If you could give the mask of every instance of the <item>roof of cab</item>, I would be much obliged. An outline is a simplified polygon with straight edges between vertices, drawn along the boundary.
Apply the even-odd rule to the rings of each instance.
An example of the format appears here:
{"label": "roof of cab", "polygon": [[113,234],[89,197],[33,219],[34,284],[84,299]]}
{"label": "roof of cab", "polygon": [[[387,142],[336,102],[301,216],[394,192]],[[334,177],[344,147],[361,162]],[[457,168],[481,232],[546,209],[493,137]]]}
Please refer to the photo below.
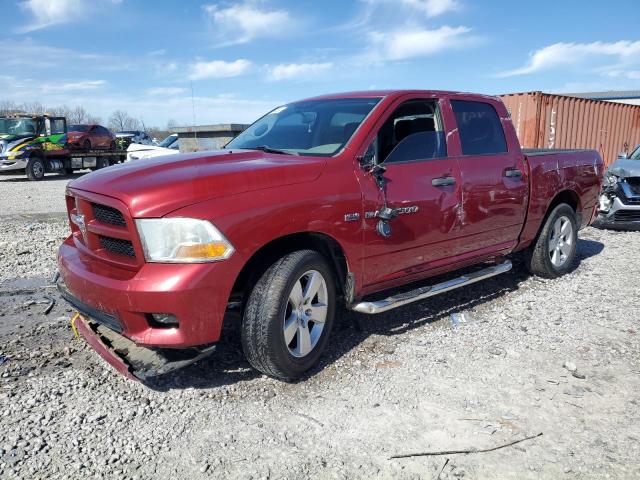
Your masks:
{"label": "roof of cab", "polygon": [[395,97],[407,94],[427,95],[431,96],[448,95],[470,95],[487,98],[496,99],[496,97],[488,95],[465,92],[438,90],[402,89],[395,90],[374,90],[358,91],[344,92],[328,94],[307,98],[301,101],[333,99],[364,98],[381,98],[391,96]]}

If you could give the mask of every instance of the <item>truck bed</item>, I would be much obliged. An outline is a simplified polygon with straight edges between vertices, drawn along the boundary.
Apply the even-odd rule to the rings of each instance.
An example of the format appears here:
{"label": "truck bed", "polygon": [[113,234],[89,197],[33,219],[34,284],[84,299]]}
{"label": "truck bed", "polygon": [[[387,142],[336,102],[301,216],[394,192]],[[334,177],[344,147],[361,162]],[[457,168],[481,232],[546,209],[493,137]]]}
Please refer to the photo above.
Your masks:
{"label": "truck bed", "polygon": [[551,155],[565,153],[573,153],[588,152],[593,150],[585,149],[544,149],[541,148],[537,149],[522,149],[522,152],[526,155],[530,157],[534,156],[547,155]]}

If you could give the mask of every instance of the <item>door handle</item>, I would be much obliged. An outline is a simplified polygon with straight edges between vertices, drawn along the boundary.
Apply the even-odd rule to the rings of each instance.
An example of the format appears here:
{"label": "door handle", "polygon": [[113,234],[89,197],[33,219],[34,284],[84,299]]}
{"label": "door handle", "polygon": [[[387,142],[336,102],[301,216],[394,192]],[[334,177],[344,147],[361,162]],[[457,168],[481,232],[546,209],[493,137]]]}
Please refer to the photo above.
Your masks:
{"label": "door handle", "polygon": [[522,177],[522,171],[516,168],[512,168],[514,169],[506,169],[504,172],[504,177],[511,178],[518,178]]}
{"label": "door handle", "polygon": [[433,186],[446,186],[453,185],[457,182],[456,181],[454,177],[437,177],[439,178],[434,178],[431,182]]}

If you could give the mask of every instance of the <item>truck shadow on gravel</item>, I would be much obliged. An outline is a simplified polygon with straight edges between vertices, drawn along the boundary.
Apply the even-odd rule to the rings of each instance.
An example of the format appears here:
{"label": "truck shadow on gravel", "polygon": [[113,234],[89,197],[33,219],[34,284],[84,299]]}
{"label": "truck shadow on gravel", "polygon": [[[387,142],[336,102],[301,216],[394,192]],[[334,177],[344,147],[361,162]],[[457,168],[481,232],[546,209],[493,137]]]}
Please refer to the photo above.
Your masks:
{"label": "truck shadow on gravel", "polygon": [[[550,281],[533,277],[527,270],[520,256],[516,255],[512,258],[514,267],[511,272],[438,296],[384,313],[370,316],[338,307],[332,333],[319,365],[298,382],[303,382],[319,373],[358,346],[365,345],[365,349],[380,354],[378,342],[365,342],[371,336],[394,337],[431,324],[432,328],[446,328],[450,326],[449,317],[452,313],[464,311],[497,299],[517,290],[523,282],[531,278],[536,282],[544,283]],[[239,339],[239,327],[240,319],[238,315],[234,318],[225,318],[225,328],[218,349],[212,356],[178,372],[159,378],[146,386],[159,391],[189,388],[208,389],[250,380],[262,375],[250,367],[243,355]],[[575,264],[572,272],[579,268],[582,261],[599,254],[604,248],[604,244],[590,239],[579,239]],[[388,346],[383,348],[382,353],[391,351]]]}

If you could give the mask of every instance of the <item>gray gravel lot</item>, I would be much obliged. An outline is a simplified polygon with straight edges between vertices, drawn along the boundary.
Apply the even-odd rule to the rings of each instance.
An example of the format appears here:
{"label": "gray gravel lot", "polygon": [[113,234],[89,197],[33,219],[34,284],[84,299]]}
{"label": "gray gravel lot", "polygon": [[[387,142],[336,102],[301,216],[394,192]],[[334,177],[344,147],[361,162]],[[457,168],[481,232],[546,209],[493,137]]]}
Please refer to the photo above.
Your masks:
{"label": "gray gravel lot", "polygon": [[75,173],[69,176],[57,174],[47,174],[43,180],[37,182],[29,181],[24,173],[12,175],[0,174],[0,197],[2,201],[2,207],[0,215],[10,215],[40,213],[65,212],[66,208],[64,194],[66,185],[69,181],[79,177],[83,173]]}
{"label": "gray gravel lot", "polygon": [[[58,298],[49,284],[55,270],[55,248],[67,232],[65,215],[26,207],[15,215],[0,217],[0,478],[128,478],[361,479],[382,478],[416,479],[545,478],[640,478],[640,323],[638,312],[640,265],[640,233],[582,230],[577,268],[563,279],[543,280],[531,277],[517,264],[513,272],[453,293],[375,317],[340,312],[322,365],[300,383],[286,384],[255,374],[242,357],[234,328],[228,328],[219,350],[210,358],[149,387],[123,379],[72,333],[67,323],[72,311],[60,302],[45,316],[46,296]],[[391,459],[392,454],[493,447],[542,432],[543,436],[488,453]],[[25,184],[35,197],[41,184],[50,195],[62,195],[65,180]],[[448,314],[466,310],[473,321],[453,329]],[[18,193],[0,181],[3,196]],[[46,208],[58,208],[56,196]]]}

